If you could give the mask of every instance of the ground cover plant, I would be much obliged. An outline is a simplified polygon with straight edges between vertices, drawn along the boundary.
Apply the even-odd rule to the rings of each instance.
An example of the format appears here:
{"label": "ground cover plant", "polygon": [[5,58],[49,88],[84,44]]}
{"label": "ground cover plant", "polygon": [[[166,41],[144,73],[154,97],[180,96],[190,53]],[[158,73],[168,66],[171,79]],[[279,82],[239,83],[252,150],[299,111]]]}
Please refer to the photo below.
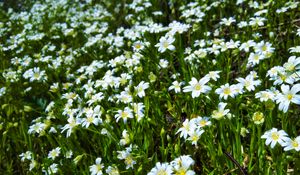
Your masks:
{"label": "ground cover plant", "polygon": [[186,0],[40,0],[32,1],[1,2],[0,19],[0,139],[0,174],[86,174],[99,175],[104,174],[179,175],[210,174],[300,174],[300,122],[299,118],[300,92],[300,2],[289,0],[280,1],[268,0],[263,1],[243,0]]}

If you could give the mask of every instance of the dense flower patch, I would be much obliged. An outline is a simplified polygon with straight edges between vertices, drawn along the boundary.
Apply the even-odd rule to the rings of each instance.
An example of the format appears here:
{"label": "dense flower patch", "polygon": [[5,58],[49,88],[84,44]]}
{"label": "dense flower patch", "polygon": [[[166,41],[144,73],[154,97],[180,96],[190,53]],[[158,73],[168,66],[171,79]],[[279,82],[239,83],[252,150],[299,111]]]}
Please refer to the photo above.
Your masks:
{"label": "dense flower patch", "polygon": [[215,174],[283,174],[300,172],[300,124],[299,120],[300,90],[300,3],[295,1],[212,0],[192,1],[170,0],[127,0],[123,1],[101,0],[46,0],[23,2],[22,9],[3,8],[0,12],[0,53],[1,57],[0,72],[0,129],[1,135],[0,172],[7,174],[88,174],[96,175],[107,174],[113,175],[122,174],[174,175]]}

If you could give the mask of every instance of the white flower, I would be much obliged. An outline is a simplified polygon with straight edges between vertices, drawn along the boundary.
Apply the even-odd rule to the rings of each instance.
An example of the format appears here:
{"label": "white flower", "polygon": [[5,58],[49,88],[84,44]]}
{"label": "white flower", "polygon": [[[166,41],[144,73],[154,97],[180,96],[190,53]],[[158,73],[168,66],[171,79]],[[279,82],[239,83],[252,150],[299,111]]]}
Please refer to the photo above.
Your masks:
{"label": "white flower", "polygon": [[290,58],[289,56],[288,62],[287,62],[282,66],[284,67],[286,71],[290,72],[294,72],[295,70],[299,70],[300,68],[300,57],[292,56]]}
{"label": "white flower", "polygon": [[117,122],[122,118],[125,124],[127,122],[128,118],[133,118],[132,108],[131,110],[129,107],[124,107],[126,108],[122,111],[123,110],[118,110],[116,115],[115,116]]}
{"label": "white flower", "polygon": [[108,166],[107,170],[106,168],[106,173],[109,175],[119,175],[120,174],[118,168],[114,166]]}
{"label": "white flower", "polygon": [[130,138],[128,133],[126,129],[124,131],[123,129],[122,135],[122,139],[120,141],[120,145],[124,145],[123,146],[130,143]]}
{"label": "white flower", "polygon": [[67,121],[68,121],[68,125],[67,123],[62,129],[61,133],[63,133],[66,129],[67,131],[66,137],[69,137],[71,135],[72,131],[72,129],[81,123],[82,122],[78,119],[76,119],[72,116],[70,117],[69,117]]}
{"label": "white flower", "polygon": [[266,145],[267,145],[271,144],[271,148],[274,148],[277,142],[278,143],[282,146],[285,145],[284,141],[288,139],[287,134],[286,132],[282,130],[278,131],[278,129],[277,128],[273,128],[270,130],[265,132],[261,137],[262,138],[266,139]]}
{"label": "white flower", "polygon": [[207,77],[215,81],[217,81],[218,78],[220,78],[219,73],[222,71],[211,71],[206,75],[204,76]]}
{"label": "white flower", "polygon": [[224,116],[228,114],[230,110],[229,109],[225,109],[225,108],[227,104],[227,103],[220,102],[218,105],[218,109],[213,111],[212,116],[212,118],[214,118],[218,120],[222,119]]}
{"label": "white flower", "polygon": [[183,137],[185,140],[187,137],[189,132],[191,132],[191,131],[196,129],[196,125],[194,121],[189,121],[189,119],[187,119],[183,122],[183,126],[176,132],[177,135],[180,131],[180,137]]}
{"label": "white flower", "polygon": [[297,151],[300,151],[300,136],[299,136],[294,139],[293,140],[289,138],[286,139],[284,145],[283,143],[284,148],[285,146],[284,151],[294,150],[293,149]]}
{"label": "white flower", "polygon": [[24,159],[31,160],[32,160],[32,152],[30,151],[26,151],[26,152],[19,155],[21,158],[22,163],[24,161],[26,160]]}
{"label": "white flower", "polygon": [[234,88],[234,86],[229,86],[228,82],[227,84],[223,85],[221,85],[221,87],[215,90],[217,91],[214,91],[220,96],[220,100],[222,98],[224,98],[226,101],[229,95],[230,96],[233,98],[235,96],[236,92]]}
{"label": "white flower", "polygon": [[52,150],[48,153],[48,158],[53,160],[60,155],[60,149],[62,149],[58,147]]}
{"label": "white flower", "polygon": [[158,47],[158,51],[162,53],[166,51],[168,49],[172,51],[175,50],[175,46],[171,44],[176,40],[172,37],[161,37],[159,41],[161,42],[159,43],[158,43],[154,46],[157,47]]}
{"label": "white flower", "polygon": [[225,18],[221,19],[221,20],[220,24],[224,24],[225,26],[229,26],[233,23],[237,21],[232,17],[227,18],[229,19]]}
{"label": "white flower", "polygon": [[45,174],[48,174],[46,175],[50,174],[54,174],[58,172],[58,167],[57,169],[58,164],[54,163],[50,165],[47,170],[43,170],[44,173],[45,171]]}
{"label": "white flower", "polygon": [[292,53],[300,53],[300,46],[297,46],[289,48],[289,52]]}
{"label": "white flower", "polygon": [[259,64],[260,60],[263,60],[265,58],[263,54],[255,53],[250,53],[250,55],[248,59],[248,63],[246,63],[252,67],[258,64]]}
{"label": "white flower", "polygon": [[131,106],[132,104],[133,111],[135,114],[135,116],[138,122],[144,117],[144,109],[145,107],[143,103],[132,103]]}
{"label": "white flower", "polygon": [[170,90],[174,90],[176,94],[177,93],[181,92],[181,86],[183,83],[182,82],[174,81],[170,87],[168,88],[169,92]]}
{"label": "white flower", "polygon": [[100,107],[98,104],[94,109],[90,108],[87,108],[85,114],[86,112],[86,118],[83,118],[82,121],[82,126],[88,128],[91,123],[92,125],[92,123],[97,126],[100,123],[102,123],[102,119],[100,117],[102,113],[100,109]]}
{"label": "white flower", "polygon": [[254,91],[256,86],[257,86],[261,84],[261,81],[259,80],[254,80],[253,74],[252,76],[251,74],[249,75],[245,78],[239,78],[235,79],[239,82],[239,84],[243,85],[243,87],[244,87],[249,91]]}
{"label": "white flower", "polygon": [[42,130],[43,132],[46,126],[44,123],[39,122],[37,123],[36,123],[30,126],[29,130],[28,131],[29,135],[30,134],[34,133],[32,134],[37,133],[38,133],[38,134],[42,132]]}
{"label": "white flower", "polygon": [[163,163],[157,162],[155,167],[151,169],[151,171],[146,175],[172,175],[172,166],[171,166],[167,163]]}
{"label": "white flower", "polygon": [[209,78],[208,77],[204,77],[198,81],[197,79],[193,77],[191,81],[188,83],[191,85],[184,87],[183,92],[192,92],[192,98],[199,97],[201,93],[206,93],[210,91],[211,89],[211,87],[205,84],[209,81]]}
{"label": "white flower", "polygon": [[145,91],[143,90],[147,90],[145,89],[149,88],[149,83],[146,83],[143,81],[139,83],[137,87],[135,87],[136,92],[137,90],[137,95],[141,98],[145,96]]}
{"label": "white flower", "polygon": [[191,130],[188,134],[189,137],[186,139],[192,141],[192,145],[196,145],[197,147],[197,143],[200,138],[200,137],[204,132],[204,130],[200,129],[193,129],[195,130]]}
{"label": "white flower", "polygon": [[255,94],[255,98],[259,98],[261,102],[268,101],[269,99],[273,101],[275,96],[273,92],[272,94],[272,91],[268,90],[266,91],[261,91]]}
{"label": "white flower", "polygon": [[206,126],[210,126],[211,125],[211,121],[209,121],[209,117],[202,117],[198,116],[195,120],[195,124],[199,127],[201,128]]}
{"label": "white flower", "polygon": [[183,167],[187,169],[191,166],[194,165],[195,162],[194,161],[189,155],[185,155],[181,156],[172,161],[171,164],[175,169],[180,169],[178,168]]}
{"label": "white flower", "polygon": [[167,68],[169,63],[168,61],[164,59],[160,59],[159,64],[160,67],[163,68]]}
{"label": "white flower", "polygon": [[296,104],[300,104],[300,95],[296,94],[296,93],[300,91],[300,84],[298,84],[294,85],[290,90],[290,87],[287,85],[282,84],[281,87],[282,93],[279,93],[276,97],[276,102],[279,103],[279,110],[284,111],[282,112],[287,112],[290,102],[292,102]]}
{"label": "white flower", "polygon": [[132,154],[131,156],[132,146],[131,144],[130,146],[126,148],[126,150],[121,151],[117,151],[118,153],[117,158],[121,160],[125,160],[124,161],[126,165],[126,169],[133,168],[133,167],[136,163],[135,159],[134,161]]}
{"label": "white flower", "polygon": [[104,167],[103,163],[101,163],[102,159],[101,158],[97,158],[95,161],[96,164],[95,164],[91,166],[90,165],[90,169],[91,175],[101,175],[104,173],[102,172]]}

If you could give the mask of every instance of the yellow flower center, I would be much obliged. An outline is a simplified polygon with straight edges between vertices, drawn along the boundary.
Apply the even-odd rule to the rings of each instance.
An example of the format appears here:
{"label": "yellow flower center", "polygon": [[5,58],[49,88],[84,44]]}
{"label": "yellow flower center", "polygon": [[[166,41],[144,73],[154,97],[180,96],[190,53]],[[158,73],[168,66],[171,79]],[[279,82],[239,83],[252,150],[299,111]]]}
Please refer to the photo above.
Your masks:
{"label": "yellow flower center", "polygon": [[88,116],[87,118],[87,122],[90,123],[92,123],[94,119],[92,116]]}
{"label": "yellow flower center", "polygon": [[261,51],[266,51],[267,50],[267,46],[265,45],[263,45],[261,49],[263,50]]}
{"label": "yellow flower center", "polygon": [[102,165],[100,164],[95,165],[97,166],[97,172],[101,171],[102,169]]}
{"label": "yellow flower center", "polygon": [[196,84],[195,86],[195,90],[200,91],[201,89],[202,88],[200,84]]}
{"label": "yellow flower center", "polygon": [[128,113],[123,111],[121,114],[122,119],[123,118],[127,118],[128,114]]}
{"label": "yellow flower center", "polygon": [[225,95],[229,95],[230,93],[231,92],[229,87],[225,87],[227,88],[224,88],[223,92]]}
{"label": "yellow flower center", "polygon": [[202,120],[200,122],[200,126],[205,126],[207,122],[208,121]]}
{"label": "yellow flower center", "polygon": [[279,139],[279,135],[276,131],[275,133],[272,133],[271,136],[273,140],[277,141]]}
{"label": "yellow flower center", "polygon": [[164,43],[163,41],[163,47],[166,48],[170,45],[169,44],[166,40]]}
{"label": "yellow flower center", "polygon": [[135,47],[136,49],[140,49],[141,47],[141,45],[140,44],[136,44]]}
{"label": "yellow flower center", "polygon": [[297,148],[299,145],[297,141],[292,141],[292,146],[295,148]]}
{"label": "yellow flower center", "polygon": [[176,171],[175,175],[186,175],[186,173],[185,169],[182,168],[180,169],[177,171]]}
{"label": "yellow flower center", "polygon": [[287,98],[290,102],[292,100],[293,96],[293,94],[289,94],[291,93],[287,94]]}
{"label": "yellow flower center", "polygon": [[167,175],[167,172],[164,170],[159,170],[157,173],[157,175]]}
{"label": "yellow flower center", "polygon": [[33,76],[34,76],[34,78],[38,79],[40,75],[38,72],[35,72]]}

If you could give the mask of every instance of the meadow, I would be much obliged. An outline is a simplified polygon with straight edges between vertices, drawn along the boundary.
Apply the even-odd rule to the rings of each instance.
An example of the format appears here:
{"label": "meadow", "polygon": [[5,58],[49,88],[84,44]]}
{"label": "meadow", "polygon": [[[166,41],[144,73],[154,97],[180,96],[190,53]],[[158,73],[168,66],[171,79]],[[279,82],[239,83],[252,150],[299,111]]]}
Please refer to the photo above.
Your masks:
{"label": "meadow", "polygon": [[0,174],[38,174],[145,175],[184,175],[207,174],[214,175],[245,174],[300,174],[300,23],[300,3],[293,0],[266,0],[262,1],[244,0],[59,0],[0,1]]}

